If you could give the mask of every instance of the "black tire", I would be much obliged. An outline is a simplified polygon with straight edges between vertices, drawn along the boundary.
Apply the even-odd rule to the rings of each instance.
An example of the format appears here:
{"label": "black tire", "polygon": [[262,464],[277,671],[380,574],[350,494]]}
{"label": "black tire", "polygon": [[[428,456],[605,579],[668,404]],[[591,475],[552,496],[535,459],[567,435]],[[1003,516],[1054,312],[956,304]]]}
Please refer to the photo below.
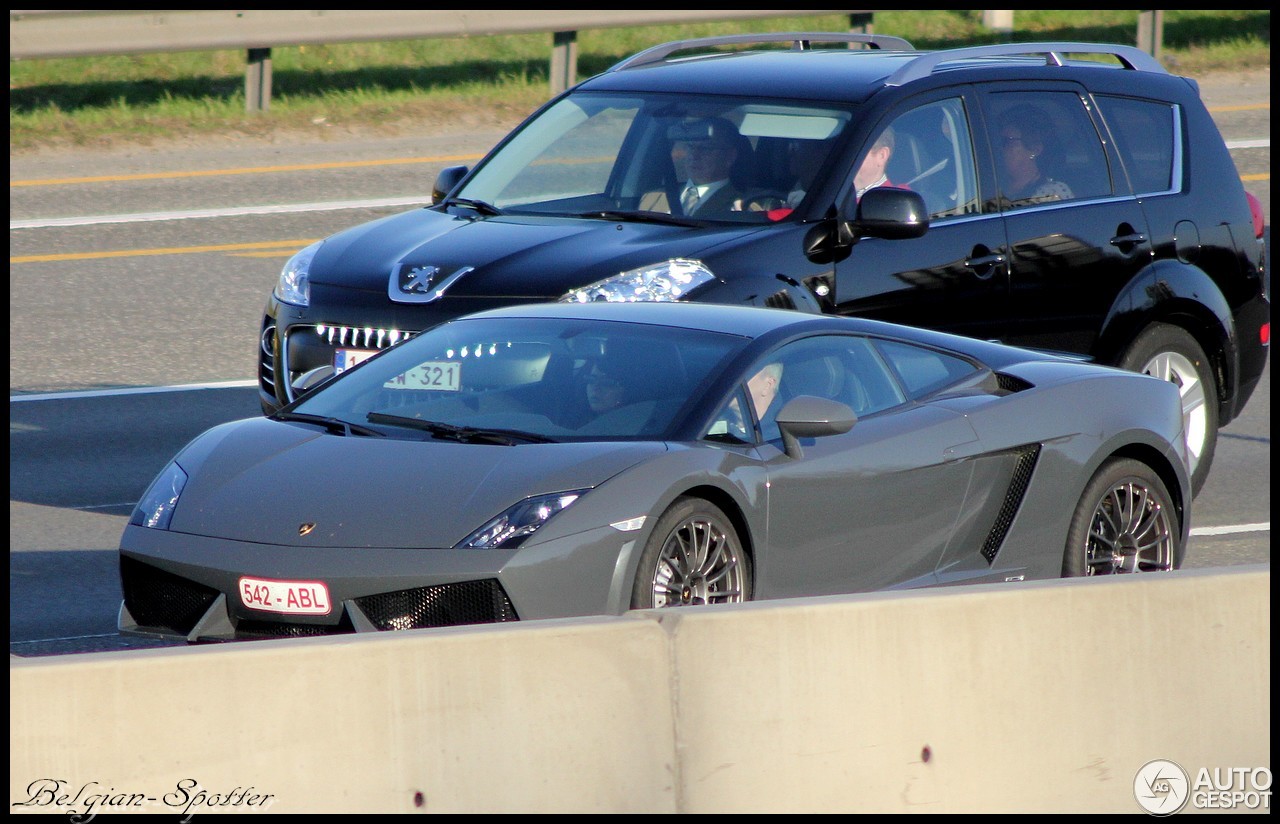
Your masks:
{"label": "black tire", "polygon": [[1180,327],[1166,324],[1153,324],[1145,329],[1133,342],[1118,364],[1122,368],[1155,376],[1176,383],[1182,397],[1184,427],[1187,437],[1193,495],[1198,494],[1207,479],[1215,452],[1218,433],[1220,394],[1206,355],[1194,337]]}
{"label": "black tire", "polygon": [[734,603],[751,600],[753,586],[751,562],[732,523],[720,508],[703,499],[692,497],[681,497],[657,521],[639,561],[631,601],[632,609],[644,609],[701,604]]}
{"label": "black tire", "polygon": [[1181,565],[1183,553],[1180,519],[1166,485],[1151,468],[1137,460],[1114,458],[1103,464],[1087,485],[1078,503],[1069,528],[1062,570],[1063,578],[1138,572],[1170,571]]}

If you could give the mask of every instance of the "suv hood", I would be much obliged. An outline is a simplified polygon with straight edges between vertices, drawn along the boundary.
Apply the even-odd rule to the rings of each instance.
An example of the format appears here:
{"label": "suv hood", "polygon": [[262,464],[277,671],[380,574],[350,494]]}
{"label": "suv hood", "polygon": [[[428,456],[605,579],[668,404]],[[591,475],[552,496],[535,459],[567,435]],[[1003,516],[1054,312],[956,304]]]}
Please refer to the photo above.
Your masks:
{"label": "suv hood", "polygon": [[691,227],[645,222],[513,215],[479,218],[464,218],[424,208],[348,229],[327,239],[311,265],[311,283],[387,293],[391,279],[403,269],[437,267],[440,281],[465,268],[471,269],[450,283],[446,290],[448,297],[475,297],[552,299],[571,289],[638,267],[674,258],[697,257],[726,242],[750,236],[769,227],[737,224]]}
{"label": "suv hood", "polygon": [[[258,418],[214,429],[186,449],[176,460],[190,476],[171,520],[170,531],[256,543],[297,546],[449,548],[515,503],[531,495],[592,487],[667,448],[659,442],[529,444],[516,446],[477,445],[427,439],[423,441],[326,434],[312,426]],[[300,539],[299,526],[315,522],[316,531]]]}

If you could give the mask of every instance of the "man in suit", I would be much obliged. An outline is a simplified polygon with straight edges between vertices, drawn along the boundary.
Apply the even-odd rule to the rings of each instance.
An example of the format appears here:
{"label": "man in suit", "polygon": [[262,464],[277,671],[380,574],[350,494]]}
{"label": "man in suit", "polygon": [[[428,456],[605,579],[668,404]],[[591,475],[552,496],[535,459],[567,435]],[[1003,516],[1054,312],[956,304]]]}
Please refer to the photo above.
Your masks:
{"label": "man in suit", "polygon": [[858,199],[871,188],[884,187],[896,187],[887,177],[885,169],[895,147],[895,135],[892,126],[885,128],[873,143],[854,178],[854,183]]}
{"label": "man in suit", "polygon": [[745,141],[731,122],[723,118],[707,118],[676,124],[667,133],[672,142],[671,156],[676,169],[684,178],[675,203],[670,203],[665,191],[646,194],[639,205],[641,209],[696,216],[713,216],[718,213],[743,210],[742,193],[731,179],[731,172],[744,149]]}

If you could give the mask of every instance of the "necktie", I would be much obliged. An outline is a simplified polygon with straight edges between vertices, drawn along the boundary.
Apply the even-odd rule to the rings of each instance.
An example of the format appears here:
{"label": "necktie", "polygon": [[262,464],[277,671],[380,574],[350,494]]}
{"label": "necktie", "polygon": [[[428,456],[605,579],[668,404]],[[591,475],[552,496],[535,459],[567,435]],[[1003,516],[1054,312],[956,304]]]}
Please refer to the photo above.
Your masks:
{"label": "necktie", "polygon": [[699,196],[697,187],[690,185],[684,191],[681,198],[682,210],[685,215],[692,214],[698,203]]}

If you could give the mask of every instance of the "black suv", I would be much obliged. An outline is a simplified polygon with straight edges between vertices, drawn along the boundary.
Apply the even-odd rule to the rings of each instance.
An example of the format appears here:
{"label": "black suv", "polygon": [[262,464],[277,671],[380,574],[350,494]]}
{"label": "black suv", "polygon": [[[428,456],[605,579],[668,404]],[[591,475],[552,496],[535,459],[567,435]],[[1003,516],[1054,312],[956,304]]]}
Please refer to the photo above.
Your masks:
{"label": "black suv", "polygon": [[920,52],[899,38],[852,34],[783,33],[677,41],[646,50],[549,101],[472,169],[452,166],[440,172],[431,205],[349,229],[303,249],[286,264],[267,306],[261,329],[259,380],[263,409],[270,413],[326,377],[443,320],[504,304],[533,301],[711,301],[865,316],[1065,353],[1158,375],[1181,385],[1196,490],[1208,472],[1219,427],[1238,415],[1260,379],[1270,343],[1261,207],[1247,193],[1193,80],[1171,75],[1146,53],[1131,47],[1080,43],[1027,43]]}

